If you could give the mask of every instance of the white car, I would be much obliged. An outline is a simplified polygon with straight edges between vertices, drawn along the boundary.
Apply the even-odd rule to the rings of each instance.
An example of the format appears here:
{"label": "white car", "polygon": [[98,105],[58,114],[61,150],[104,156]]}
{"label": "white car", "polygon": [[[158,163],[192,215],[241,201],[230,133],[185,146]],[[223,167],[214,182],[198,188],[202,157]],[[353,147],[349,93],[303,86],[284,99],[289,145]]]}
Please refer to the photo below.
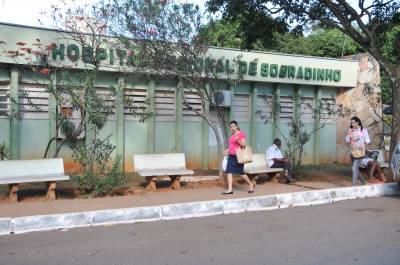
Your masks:
{"label": "white car", "polygon": [[400,142],[396,147],[393,153],[391,163],[390,162],[392,171],[394,173],[393,177],[393,181],[398,182],[400,183]]}

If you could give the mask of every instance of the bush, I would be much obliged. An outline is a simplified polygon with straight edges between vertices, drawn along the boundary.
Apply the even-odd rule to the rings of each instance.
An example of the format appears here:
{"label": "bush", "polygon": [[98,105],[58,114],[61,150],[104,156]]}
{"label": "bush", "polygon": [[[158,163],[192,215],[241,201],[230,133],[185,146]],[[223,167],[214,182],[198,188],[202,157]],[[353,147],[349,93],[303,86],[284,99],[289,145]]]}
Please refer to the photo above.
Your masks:
{"label": "bush", "polygon": [[4,142],[0,144],[0,160],[9,160],[11,156],[11,153],[9,147]]}
{"label": "bush", "polygon": [[115,159],[111,159],[111,155],[115,148],[116,147],[109,142],[109,136],[107,139],[102,141],[95,139],[92,144],[88,146],[84,144],[74,150],[73,157],[75,162],[79,163],[81,167],[81,173],[73,177],[73,181],[78,185],[82,192],[89,194],[93,194],[96,196],[103,196],[108,194],[116,188],[127,183],[127,178],[121,168],[122,157],[117,155]]}

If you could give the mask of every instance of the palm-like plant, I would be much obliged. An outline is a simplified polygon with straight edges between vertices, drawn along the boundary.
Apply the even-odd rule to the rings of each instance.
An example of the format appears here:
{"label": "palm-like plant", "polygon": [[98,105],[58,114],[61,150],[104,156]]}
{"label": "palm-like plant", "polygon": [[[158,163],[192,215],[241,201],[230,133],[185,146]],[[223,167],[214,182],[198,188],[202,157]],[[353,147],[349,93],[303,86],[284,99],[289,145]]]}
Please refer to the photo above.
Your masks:
{"label": "palm-like plant", "polygon": [[9,160],[11,155],[9,147],[4,142],[0,144],[0,160],[7,160],[5,159]]}

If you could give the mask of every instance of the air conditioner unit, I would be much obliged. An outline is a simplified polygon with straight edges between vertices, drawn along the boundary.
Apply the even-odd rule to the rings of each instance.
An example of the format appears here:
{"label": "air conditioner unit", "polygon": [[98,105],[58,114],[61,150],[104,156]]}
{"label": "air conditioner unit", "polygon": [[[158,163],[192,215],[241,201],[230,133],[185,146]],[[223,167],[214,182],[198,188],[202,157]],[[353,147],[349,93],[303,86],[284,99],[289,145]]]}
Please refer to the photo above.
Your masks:
{"label": "air conditioner unit", "polygon": [[231,91],[227,90],[222,90],[224,91],[219,91],[214,94],[212,105],[222,107],[230,107],[231,105]]}

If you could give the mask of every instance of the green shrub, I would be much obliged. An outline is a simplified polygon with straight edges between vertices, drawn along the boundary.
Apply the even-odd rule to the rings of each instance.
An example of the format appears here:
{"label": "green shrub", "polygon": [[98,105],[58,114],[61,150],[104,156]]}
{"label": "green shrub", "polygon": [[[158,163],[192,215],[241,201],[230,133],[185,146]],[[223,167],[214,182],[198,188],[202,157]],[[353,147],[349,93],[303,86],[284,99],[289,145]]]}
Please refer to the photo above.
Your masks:
{"label": "green shrub", "polygon": [[73,181],[78,185],[82,192],[89,194],[93,194],[96,196],[103,196],[108,194],[114,190],[114,189],[127,183],[127,177],[123,172],[121,168],[122,158],[121,156],[117,155],[115,159],[111,159],[111,155],[115,148],[116,147],[109,142],[109,136],[107,139],[102,141],[96,138],[89,146],[83,144],[74,150],[73,157],[75,162],[79,163],[81,167],[81,171],[78,175],[74,176]]}
{"label": "green shrub", "polygon": [[0,144],[0,160],[9,160],[11,157],[11,153],[9,148],[8,145],[3,142],[3,143]]}

